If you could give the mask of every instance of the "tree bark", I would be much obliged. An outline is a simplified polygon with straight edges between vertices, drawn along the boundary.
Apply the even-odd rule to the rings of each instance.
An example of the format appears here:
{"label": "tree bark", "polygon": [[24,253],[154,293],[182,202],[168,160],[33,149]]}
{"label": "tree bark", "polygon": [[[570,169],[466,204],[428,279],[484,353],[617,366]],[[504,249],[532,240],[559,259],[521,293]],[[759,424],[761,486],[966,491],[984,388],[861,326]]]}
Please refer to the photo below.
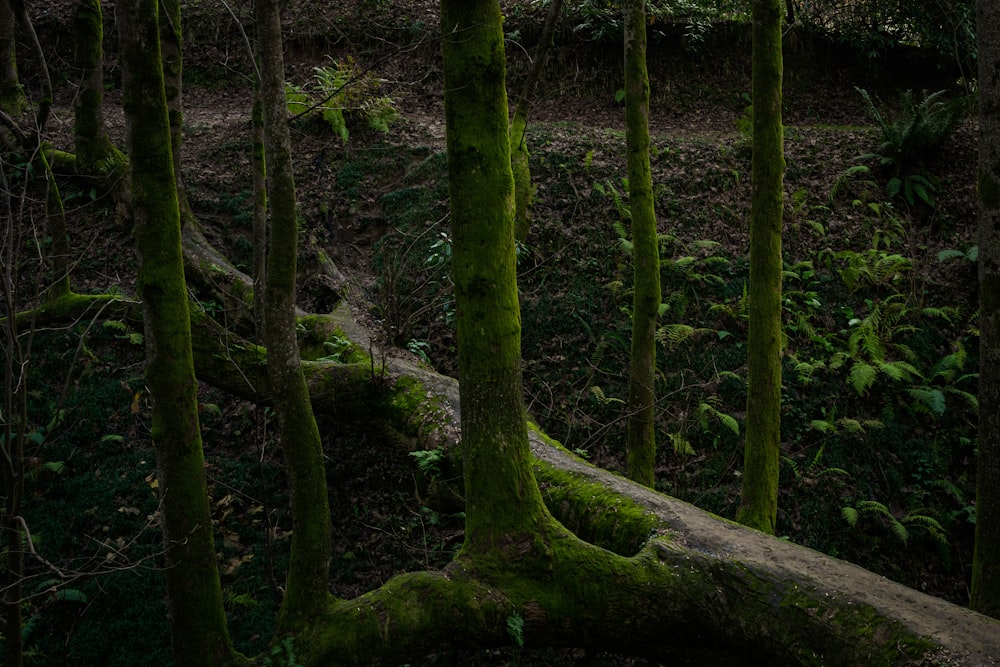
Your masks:
{"label": "tree bark", "polygon": [[21,85],[17,69],[16,44],[14,25],[15,19],[9,0],[0,0],[0,109],[9,115],[16,118],[24,111],[27,105],[27,100]]}
{"label": "tree bark", "polygon": [[259,49],[260,86],[264,123],[264,154],[267,165],[267,200],[271,215],[271,232],[267,258],[264,325],[268,356],[268,376],[281,431],[281,439],[290,485],[293,533],[286,593],[279,618],[279,628],[289,629],[308,624],[329,602],[328,571],[331,554],[331,527],[322,444],[311,406],[297,346],[294,297],[298,248],[296,198],[284,88],[284,69],[278,0],[255,0],[254,7]]}
{"label": "tree bark", "polygon": [[980,356],[979,399],[979,453],[977,463],[977,510],[971,598],[971,608],[1000,619],[1000,7],[995,1],[979,0],[977,11],[977,38],[978,42],[980,126],[978,182],[979,208]]}
{"label": "tree bark", "polygon": [[622,4],[625,15],[625,100],[628,185],[632,227],[634,282],[630,366],[629,370],[627,468],[629,478],[650,487],[654,485],[655,446],[655,339],[656,319],[661,299],[657,229],[649,155],[649,84],[646,63],[646,24],[644,0],[628,0]]}
{"label": "tree bark", "polygon": [[107,177],[115,174],[126,167],[126,158],[112,143],[107,131],[103,111],[104,74],[103,69],[103,22],[100,0],[78,0],[74,17],[74,57],[78,80],[77,93],[74,99],[74,140],[76,155],[75,169],[77,173]]}
{"label": "tree bark", "polygon": [[745,456],[741,501],[737,516],[739,522],[770,534],[774,533],[776,523],[780,437],[781,367],[782,214],[784,161],[781,107],[782,93],[781,0],[753,0],[753,54],[752,71],[753,125],[752,192],[750,234],[750,283],[747,303],[749,318],[748,352],[747,421],[745,432]]}
{"label": "tree bark", "polygon": [[183,123],[183,47],[182,14],[179,0],[162,0],[161,5],[160,31],[161,57],[163,62],[164,86],[169,116],[171,141],[182,227],[198,225],[187,198],[182,175]]}
{"label": "tree bark", "polygon": [[166,574],[175,662],[185,665],[218,665],[233,662],[234,654],[226,626],[205,479],[191,341],[190,320],[181,249],[180,223],[158,41],[157,0],[118,0],[117,7],[129,152],[131,156],[131,186],[136,239],[140,262],[137,288],[142,299],[147,347],[147,380],[154,402],[151,431],[159,470],[166,549]]}
{"label": "tree bark", "polygon": [[508,110],[505,87],[505,56],[499,4],[491,0],[442,0],[441,7],[442,44],[452,240],[452,264],[455,289],[458,356],[462,402],[462,447],[465,478],[466,522],[464,553],[497,554],[525,540],[529,545],[547,516],[530,468],[520,361],[520,315],[517,292],[513,224],[514,195],[509,153]]}
{"label": "tree bark", "polygon": [[64,205],[55,176],[43,151],[38,151],[37,158],[43,170],[46,186],[46,217],[52,242],[50,255],[52,279],[46,291],[46,299],[53,299],[67,295],[71,292],[70,275],[70,250]]}
{"label": "tree bark", "polygon": [[510,127],[510,141],[511,163],[515,186],[515,239],[519,242],[526,241],[530,228],[533,192],[526,135],[527,121],[534,103],[538,82],[541,76],[553,38],[555,27],[561,10],[562,0],[553,0],[546,18],[535,59],[532,63],[517,103]]}
{"label": "tree bark", "polygon": [[53,91],[45,55],[25,7],[24,0],[6,0],[13,13],[16,28],[20,30],[22,43],[27,43],[39,67],[40,87],[40,95],[35,105],[36,112],[32,129],[36,142],[47,122],[53,101]]}

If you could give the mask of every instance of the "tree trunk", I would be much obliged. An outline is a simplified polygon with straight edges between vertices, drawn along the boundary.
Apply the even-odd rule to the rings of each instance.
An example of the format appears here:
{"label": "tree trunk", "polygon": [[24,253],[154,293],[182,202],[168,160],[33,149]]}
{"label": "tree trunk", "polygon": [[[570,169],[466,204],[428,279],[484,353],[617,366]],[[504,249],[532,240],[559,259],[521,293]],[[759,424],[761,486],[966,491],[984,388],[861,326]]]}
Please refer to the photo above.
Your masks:
{"label": "tree trunk", "polygon": [[514,195],[509,153],[508,110],[505,88],[505,56],[499,4],[491,0],[442,0],[441,9],[442,42],[450,205],[453,246],[452,254],[461,399],[466,508],[465,553],[492,553],[532,537],[546,514],[530,468],[525,411],[522,399],[520,355],[520,314],[517,294],[513,226]]}
{"label": "tree trunk", "polygon": [[53,172],[43,151],[39,151],[36,156],[42,168],[46,183],[46,217],[48,225],[48,232],[52,240],[51,251],[49,256],[51,260],[52,280],[46,291],[46,299],[54,299],[71,294],[70,273],[70,249],[63,201]]}
{"label": "tree trunk", "polygon": [[182,95],[183,53],[182,13],[179,0],[163,0],[161,4],[160,29],[161,56],[163,64],[164,86],[169,116],[170,131],[174,168],[182,226],[198,225],[187,198],[182,175],[183,119],[183,99]]}
{"label": "tree trunk", "polygon": [[977,511],[971,599],[971,608],[1000,619],[1000,5],[994,0],[979,0],[977,12],[977,38],[978,42],[980,126],[978,186],[979,206],[980,359],[979,396],[979,452],[977,464]]}
{"label": "tree trunk", "polygon": [[561,10],[562,0],[553,0],[546,18],[535,59],[532,63],[517,103],[510,128],[510,142],[511,164],[515,187],[515,239],[519,242],[526,241],[530,227],[533,193],[526,136],[527,122],[533,105],[538,83],[552,42],[556,23]]}
{"label": "tree trunk", "polygon": [[298,247],[296,198],[284,88],[284,69],[278,0],[255,0],[254,7],[259,46],[260,86],[264,123],[264,154],[267,165],[267,200],[271,215],[271,230],[266,273],[264,326],[268,355],[268,375],[281,431],[281,438],[290,485],[293,533],[286,594],[283,600],[278,627],[288,629],[307,624],[331,600],[327,585],[331,546],[331,527],[322,444],[311,406],[297,348],[294,297]]}
{"label": "tree trunk", "polygon": [[264,150],[264,124],[262,103],[258,84],[256,91],[251,120],[252,134],[253,204],[253,274],[253,299],[252,308],[256,340],[261,341],[264,333],[264,287],[266,283],[267,241],[267,215],[266,164]]}
{"label": "tree trunk", "polygon": [[649,156],[649,86],[646,62],[645,0],[628,0],[622,4],[625,15],[625,101],[628,186],[632,228],[634,279],[632,335],[629,376],[627,473],[629,478],[650,487],[654,484],[655,446],[655,337],[656,319],[661,299],[657,228]]}
{"label": "tree trunk", "polygon": [[166,574],[175,661],[182,665],[220,665],[231,661],[233,653],[226,626],[205,480],[191,342],[189,310],[181,250],[180,224],[158,40],[156,0],[118,0],[117,7],[129,152],[131,156],[132,201],[139,260],[138,290],[142,298],[147,346],[147,382],[153,398],[152,435],[159,469],[166,550]]}
{"label": "tree trunk", "polygon": [[103,69],[103,24],[100,0],[78,0],[74,17],[74,56],[78,87],[74,102],[74,137],[77,173],[107,177],[126,167],[125,156],[112,144],[106,128],[103,111],[104,74]]}
{"label": "tree trunk", "polygon": [[40,95],[35,104],[36,111],[32,130],[37,141],[46,124],[53,101],[53,91],[46,60],[45,55],[25,7],[24,0],[7,0],[14,16],[15,26],[20,32],[19,41],[29,46],[39,68],[40,86]]}
{"label": "tree trunk", "polygon": [[20,83],[17,67],[15,30],[14,29],[15,19],[9,0],[0,0],[0,110],[15,118],[19,116],[25,109],[27,105],[26,97]]}
{"label": "tree trunk", "polygon": [[753,0],[753,54],[752,70],[753,124],[752,192],[750,234],[750,283],[747,303],[749,318],[748,351],[747,422],[745,432],[745,457],[741,502],[737,515],[739,522],[770,534],[774,533],[776,522],[780,436],[781,366],[782,213],[784,160],[781,108],[782,96],[781,0]]}

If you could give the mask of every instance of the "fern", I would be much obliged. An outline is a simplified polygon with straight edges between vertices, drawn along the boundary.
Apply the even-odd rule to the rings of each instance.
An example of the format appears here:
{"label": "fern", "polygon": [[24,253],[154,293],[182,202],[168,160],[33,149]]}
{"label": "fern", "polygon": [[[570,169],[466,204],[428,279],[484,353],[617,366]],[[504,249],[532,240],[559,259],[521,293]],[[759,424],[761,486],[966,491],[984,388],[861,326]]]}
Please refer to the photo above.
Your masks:
{"label": "fern", "polygon": [[939,416],[945,413],[946,403],[944,394],[941,390],[928,387],[910,387],[907,391],[908,395],[916,402],[914,407],[918,412],[929,413]]}
{"label": "fern", "polygon": [[697,328],[684,324],[669,324],[660,328],[655,332],[654,337],[656,341],[667,344],[672,349],[676,349],[692,338],[711,331],[710,329],[704,328]]}
{"label": "fern", "polygon": [[720,422],[735,435],[739,436],[739,425],[736,419],[730,415],[718,410],[713,403],[718,404],[720,401],[719,397],[713,396],[701,401],[696,411],[696,415],[703,430],[708,430],[708,422],[709,418],[714,418]]}
{"label": "fern", "polygon": [[877,371],[875,367],[863,361],[858,360],[854,363],[849,374],[848,380],[851,385],[859,395],[864,395],[873,384],[877,375]]}
{"label": "fern", "polygon": [[696,453],[689,441],[682,435],[678,433],[670,433],[667,437],[671,444],[675,454],[686,456],[692,456]]}
{"label": "fern", "polygon": [[895,381],[899,382],[908,381],[915,379],[923,379],[922,374],[911,363],[901,360],[887,362],[879,366],[880,371]]}

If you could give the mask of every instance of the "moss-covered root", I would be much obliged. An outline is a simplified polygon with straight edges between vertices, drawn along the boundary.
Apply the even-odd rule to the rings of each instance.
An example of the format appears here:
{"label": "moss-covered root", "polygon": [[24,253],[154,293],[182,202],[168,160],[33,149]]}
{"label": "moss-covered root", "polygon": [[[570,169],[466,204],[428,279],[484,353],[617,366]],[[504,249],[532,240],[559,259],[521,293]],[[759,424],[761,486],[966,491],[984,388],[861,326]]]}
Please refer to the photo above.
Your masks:
{"label": "moss-covered root", "polygon": [[915,661],[933,645],[858,600],[834,600],[820,590],[785,579],[766,569],[751,569],[734,560],[673,546],[661,540],[650,542],[636,557],[626,558],[580,541],[551,523],[531,540],[518,546],[520,557],[514,560],[481,555],[457,560],[442,573],[417,573],[397,577],[379,589],[354,600],[335,603],[297,641],[297,651],[308,665],[351,665],[404,662],[447,648],[484,648],[522,644],[527,647],[570,646],[648,656],[656,660],[697,650],[703,657],[727,653],[752,657],[768,664],[833,665],[895,665]]}

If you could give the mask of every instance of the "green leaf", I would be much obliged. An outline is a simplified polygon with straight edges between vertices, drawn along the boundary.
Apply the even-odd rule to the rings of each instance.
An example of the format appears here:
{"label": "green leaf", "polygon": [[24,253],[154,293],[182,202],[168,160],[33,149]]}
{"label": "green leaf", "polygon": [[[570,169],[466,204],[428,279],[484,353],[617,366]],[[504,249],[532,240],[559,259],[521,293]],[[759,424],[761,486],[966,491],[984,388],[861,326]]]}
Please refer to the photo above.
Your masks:
{"label": "green leaf", "polygon": [[672,445],[674,452],[679,455],[693,456],[696,453],[688,440],[683,435],[675,433],[671,433],[667,435]]}
{"label": "green leaf", "polygon": [[867,363],[862,361],[856,361],[850,371],[848,380],[851,385],[859,395],[864,395],[872,385],[877,375],[876,368]]}
{"label": "green leaf", "polygon": [[835,425],[829,421],[816,419],[810,422],[810,429],[815,430],[821,433],[836,433],[837,429]]}
{"label": "green leaf", "polygon": [[717,411],[715,413],[717,417],[722,423],[725,426],[736,435],[739,436],[739,426],[737,420],[731,415]]}

